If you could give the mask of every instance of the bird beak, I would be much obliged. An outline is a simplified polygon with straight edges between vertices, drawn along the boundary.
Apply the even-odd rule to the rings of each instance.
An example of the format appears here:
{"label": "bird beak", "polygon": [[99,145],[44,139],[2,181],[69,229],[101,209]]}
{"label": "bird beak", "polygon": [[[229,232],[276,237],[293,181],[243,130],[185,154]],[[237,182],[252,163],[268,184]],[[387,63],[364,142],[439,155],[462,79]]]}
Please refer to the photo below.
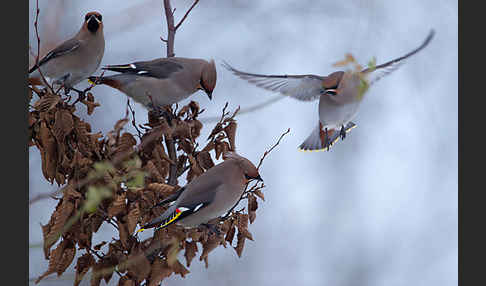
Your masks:
{"label": "bird beak", "polygon": [[210,100],[212,100],[212,92],[205,91],[207,94]]}

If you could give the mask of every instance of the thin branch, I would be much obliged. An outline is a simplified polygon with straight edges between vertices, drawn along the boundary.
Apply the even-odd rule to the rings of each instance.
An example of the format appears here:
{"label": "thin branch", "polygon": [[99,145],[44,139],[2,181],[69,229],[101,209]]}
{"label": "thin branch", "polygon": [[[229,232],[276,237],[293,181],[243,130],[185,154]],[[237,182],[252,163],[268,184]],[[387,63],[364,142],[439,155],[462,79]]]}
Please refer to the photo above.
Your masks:
{"label": "thin branch", "polygon": [[[238,113],[238,115],[243,115],[241,114],[250,113],[259,110],[285,98],[285,96],[278,96],[262,103],[257,104],[246,108],[242,108]],[[199,119],[200,122],[205,123],[211,123],[216,122],[221,118],[218,116],[211,116],[213,117],[208,117]]]}
{"label": "thin branch", "polygon": [[259,170],[260,167],[263,162],[263,161],[268,154],[278,145],[284,136],[290,132],[290,127],[286,132],[282,134],[276,143],[268,150],[264,152],[264,154],[260,160],[259,165],[258,163],[257,169]]}
{"label": "thin branch", "polygon": [[178,24],[175,27],[176,32],[177,30],[187,17],[188,15],[195,6],[199,1],[200,0],[195,0],[195,1],[185,14]]}
{"label": "thin branch", "polygon": [[142,134],[138,127],[137,127],[135,119],[135,112],[132,108],[130,104],[130,101],[128,96],[127,99],[127,105],[126,114],[126,118],[128,118],[128,109],[129,109],[132,115],[132,120],[131,122],[132,124],[135,128],[138,134],[138,136],[141,140],[142,137]]}
{"label": "thin branch", "polygon": [[167,57],[173,57],[175,56],[174,51],[174,43],[175,35],[176,29],[175,31],[173,12],[171,6],[170,0],[164,0],[164,5],[167,24],[168,34],[166,42],[167,48]]}
{"label": "thin branch", "polygon": [[38,2],[40,2],[37,0],[36,3],[36,16],[35,20],[34,25],[37,41],[37,54],[35,60],[35,66],[37,66],[41,79],[46,86],[51,92],[52,93],[54,93],[53,89],[48,83],[43,74],[43,73],[38,65],[39,61],[40,53],[40,39],[38,31],[38,18],[40,11]]}

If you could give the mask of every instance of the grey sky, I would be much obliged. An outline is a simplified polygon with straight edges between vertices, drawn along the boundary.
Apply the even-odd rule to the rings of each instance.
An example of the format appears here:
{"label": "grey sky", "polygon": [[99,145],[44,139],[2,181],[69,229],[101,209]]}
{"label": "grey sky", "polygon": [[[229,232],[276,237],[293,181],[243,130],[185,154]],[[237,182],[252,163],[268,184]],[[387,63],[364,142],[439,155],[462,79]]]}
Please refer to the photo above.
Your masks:
{"label": "grey sky", "polygon": [[[213,58],[217,61],[218,81],[211,102],[201,91],[192,96],[206,111],[203,117],[218,115],[227,100],[232,111],[239,105],[243,108],[280,96],[251,85],[237,78],[220,66],[223,59],[242,71],[271,74],[329,73],[335,70],[331,65],[349,52],[364,65],[374,56],[379,64],[402,55],[418,46],[432,27],[437,33],[429,46],[406,62],[402,67],[370,88],[355,121],[358,126],[328,152],[303,153],[296,149],[318,123],[317,102],[301,102],[287,97],[262,110],[239,116],[236,144],[240,153],[256,163],[264,153],[288,127],[292,131],[265,161],[261,173],[268,187],[264,190],[266,201],[259,204],[256,222],[248,227],[256,241],[246,241],[242,258],[238,258],[234,250],[219,248],[209,255],[209,268],[205,270],[203,262],[194,261],[187,277],[173,276],[162,285],[342,285],[457,285],[457,189],[457,158],[458,40],[457,1],[267,1],[200,1],[176,35],[175,52],[177,56]],[[105,27],[106,49],[102,64],[119,64],[165,56],[166,50],[159,37],[167,35],[161,1],[107,1],[69,1],[64,4],[64,16],[60,17],[59,38],[65,39],[77,31],[86,12],[96,10],[102,13]],[[93,131],[107,132],[125,113],[126,96],[109,87],[97,86],[92,91],[101,105],[92,116],[86,116],[84,106],[77,112],[91,124]],[[40,225],[47,222],[56,204],[55,200],[45,200],[30,207],[29,226],[29,243],[42,242]],[[48,184],[42,176],[39,152],[31,147],[29,169],[30,196],[58,188]],[[36,277],[48,268],[41,248],[30,248],[29,277]],[[172,2],[177,22],[193,1]],[[111,239],[115,234],[110,226],[103,226],[93,239]],[[137,122],[144,123],[147,111],[135,103]],[[39,285],[73,285],[69,280],[49,280]],[[41,16],[48,6],[62,1],[41,1]],[[35,1],[30,0],[30,23],[35,17]],[[204,140],[213,124],[205,125],[200,141]],[[30,42],[35,48],[33,27],[31,23]]]}

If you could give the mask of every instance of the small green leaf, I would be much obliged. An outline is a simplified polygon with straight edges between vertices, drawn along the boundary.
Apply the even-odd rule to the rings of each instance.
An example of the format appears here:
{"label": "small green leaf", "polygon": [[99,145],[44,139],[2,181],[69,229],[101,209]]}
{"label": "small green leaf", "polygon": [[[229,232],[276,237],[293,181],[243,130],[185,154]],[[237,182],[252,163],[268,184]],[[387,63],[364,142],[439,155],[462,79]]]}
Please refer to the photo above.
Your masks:
{"label": "small green leaf", "polygon": [[83,207],[86,212],[91,213],[95,211],[102,200],[106,198],[111,197],[112,193],[108,188],[104,187],[102,187],[90,186],[88,189],[85,202],[84,207]]}

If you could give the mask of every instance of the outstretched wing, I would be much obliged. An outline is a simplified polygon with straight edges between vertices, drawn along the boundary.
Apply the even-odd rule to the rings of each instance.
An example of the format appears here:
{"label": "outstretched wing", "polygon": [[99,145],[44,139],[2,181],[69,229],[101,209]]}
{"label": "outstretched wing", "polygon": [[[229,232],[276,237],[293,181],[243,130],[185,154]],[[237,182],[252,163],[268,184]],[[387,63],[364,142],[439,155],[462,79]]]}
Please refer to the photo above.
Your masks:
{"label": "outstretched wing", "polygon": [[107,65],[101,69],[108,70],[122,73],[137,74],[135,75],[154,77],[160,79],[164,79],[170,77],[170,75],[184,68],[182,65],[174,61],[168,60],[165,58],[161,59],[157,59],[152,61],[144,61],[121,65]]}
{"label": "outstretched wing", "polygon": [[320,76],[308,74],[309,75],[267,75],[248,73],[238,70],[229,65],[227,62],[223,61],[223,66],[237,76],[257,86],[270,91],[278,92],[284,95],[289,96],[302,101],[310,101],[318,99],[325,91],[322,85],[324,78]]}
{"label": "outstretched wing", "polygon": [[431,30],[429,34],[422,44],[419,47],[403,56],[385,63],[377,66],[364,69],[361,73],[365,74],[368,81],[370,85],[387,75],[396,70],[404,63],[406,59],[415,54],[427,46],[435,34],[434,30]]}
{"label": "outstretched wing", "polygon": [[29,70],[29,74],[31,73],[44,64],[53,59],[58,57],[72,52],[76,50],[80,46],[80,42],[76,39],[73,38],[66,41],[51,51],[39,61],[37,65],[35,65]]}

